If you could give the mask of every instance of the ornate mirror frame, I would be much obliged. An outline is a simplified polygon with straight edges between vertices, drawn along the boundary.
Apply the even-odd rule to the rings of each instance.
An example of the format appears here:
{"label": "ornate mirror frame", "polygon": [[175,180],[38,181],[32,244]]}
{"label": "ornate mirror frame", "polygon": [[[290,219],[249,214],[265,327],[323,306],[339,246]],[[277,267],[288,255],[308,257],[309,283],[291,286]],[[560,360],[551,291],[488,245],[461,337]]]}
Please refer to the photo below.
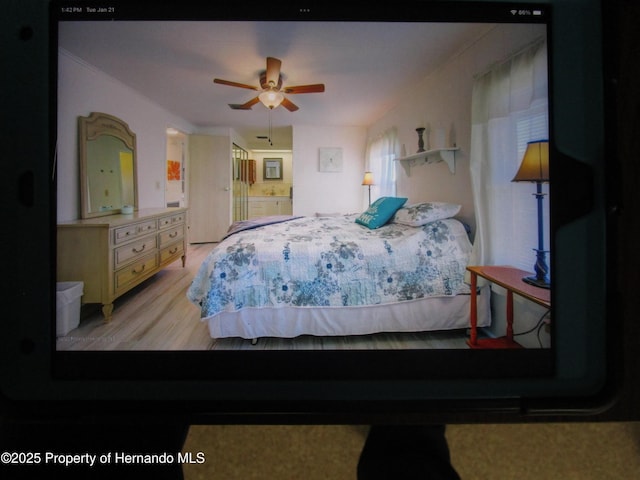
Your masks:
{"label": "ornate mirror frame", "polygon": [[[128,124],[115,116],[99,112],[93,112],[87,117],[78,117],[78,147],[80,167],[80,184],[81,218],[91,218],[119,213],[124,205],[132,206],[135,211],[138,207],[136,135],[129,128]],[[91,184],[90,177],[97,168],[102,172],[102,167],[96,162],[114,162],[115,168],[110,168],[110,173],[120,175],[111,179],[111,183],[106,187],[93,185],[94,189],[99,188],[106,198],[112,196],[99,207],[91,207]],[[104,137],[101,154],[92,156],[95,144],[100,138]],[[124,174],[123,154],[127,157],[131,156],[131,165],[127,165],[128,174]],[[114,198],[109,186],[118,193]],[[106,137],[113,137],[117,140],[111,141]],[[122,143],[122,149],[117,139]],[[104,146],[110,143],[114,146]]]}

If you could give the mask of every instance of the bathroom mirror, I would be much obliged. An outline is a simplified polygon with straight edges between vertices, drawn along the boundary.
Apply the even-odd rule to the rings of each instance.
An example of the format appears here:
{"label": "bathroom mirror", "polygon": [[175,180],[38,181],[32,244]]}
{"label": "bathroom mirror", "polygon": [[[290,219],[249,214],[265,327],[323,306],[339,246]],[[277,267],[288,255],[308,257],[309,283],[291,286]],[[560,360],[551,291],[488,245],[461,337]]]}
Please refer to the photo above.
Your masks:
{"label": "bathroom mirror", "polygon": [[78,117],[81,196],[81,215],[83,219],[120,213],[123,206],[130,206],[137,211],[136,136],[125,121],[111,115],[94,111],[87,117]]}
{"label": "bathroom mirror", "polygon": [[282,158],[265,158],[263,162],[263,180],[282,180],[283,178]]}

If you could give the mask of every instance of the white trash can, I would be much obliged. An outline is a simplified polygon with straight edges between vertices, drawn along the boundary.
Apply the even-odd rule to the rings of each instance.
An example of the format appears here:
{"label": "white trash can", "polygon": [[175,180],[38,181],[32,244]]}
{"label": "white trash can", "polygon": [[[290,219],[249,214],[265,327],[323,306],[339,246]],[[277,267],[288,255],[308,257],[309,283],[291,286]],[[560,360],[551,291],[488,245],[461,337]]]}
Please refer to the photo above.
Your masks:
{"label": "white trash can", "polygon": [[56,285],[56,322],[57,326],[56,330],[57,336],[62,336],[67,335],[73,329],[78,327],[80,319],[81,298],[83,294],[84,282],[58,282]]}

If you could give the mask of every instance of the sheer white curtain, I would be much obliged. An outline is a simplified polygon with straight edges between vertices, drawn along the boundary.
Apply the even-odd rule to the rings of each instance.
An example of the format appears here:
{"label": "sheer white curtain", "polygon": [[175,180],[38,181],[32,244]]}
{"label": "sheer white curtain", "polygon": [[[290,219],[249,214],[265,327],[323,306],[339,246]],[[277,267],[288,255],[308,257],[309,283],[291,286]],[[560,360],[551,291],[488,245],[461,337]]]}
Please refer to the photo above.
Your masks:
{"label": "sheer white curtain", "polygon": [[[507,264],[529,271],[533,271],[537,241],[537,205],[534,195],[535,183],[515,183],[511,181],[518,169],[528,141],[548,139],[548,104],[546,42],[539,41],[475,79],[472,100],[472,125],[470,163],[476,222],[473,255],[470,263],[476,265]],[[548,195],[544,200],[545,249],[549,247]],[[545,184],[542,191],[549,192]]]}
{"label": "sheer white curtain", "polygon": [[397,132],[395,127],[386,131],[368,143],[366,161],[366,170],[372,172],[375,185],[371,187],[371,202],[382,196],[396,196],[396,188],[395,160],[399,155],[399,146]]}

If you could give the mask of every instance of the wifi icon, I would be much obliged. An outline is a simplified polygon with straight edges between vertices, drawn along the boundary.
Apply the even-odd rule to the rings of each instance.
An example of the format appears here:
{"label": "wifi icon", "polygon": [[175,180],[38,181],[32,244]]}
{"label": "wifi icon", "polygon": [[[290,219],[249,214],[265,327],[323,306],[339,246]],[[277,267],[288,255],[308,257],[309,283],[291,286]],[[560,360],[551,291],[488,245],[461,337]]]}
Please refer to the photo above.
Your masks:
{"label": "wifi icon", "polygon": [[510,11],[512,15],[517,15],[515,14],[519,11],[515,10],[512,10]]}

